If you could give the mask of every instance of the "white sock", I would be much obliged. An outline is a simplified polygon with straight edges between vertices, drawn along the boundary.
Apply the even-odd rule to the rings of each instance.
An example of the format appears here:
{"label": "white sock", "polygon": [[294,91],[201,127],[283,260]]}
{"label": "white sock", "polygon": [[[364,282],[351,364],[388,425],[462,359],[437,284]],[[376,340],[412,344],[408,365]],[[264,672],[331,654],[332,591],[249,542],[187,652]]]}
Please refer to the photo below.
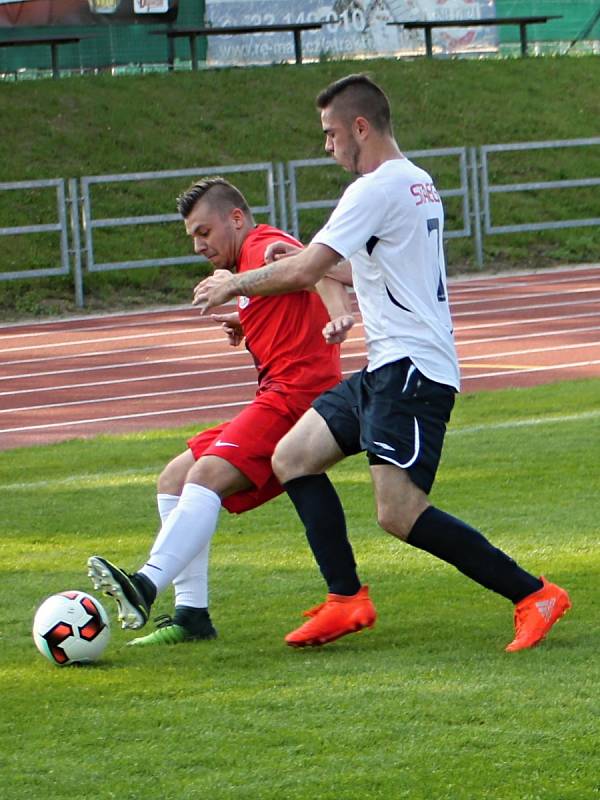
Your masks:
{"label": "white sock", "polygon": [[[210,543],[189,563],[173,581],[175,592],[175,605],[197,608],[208,608],[208,570]],[[180,497],[177,495],[158,493],[157,498],[158,509],[163,527],[171,512],[177,507]],[[161,543],[157,537],[154,548]]]}
{"label": "white sock", "polygon": [[209,541],[203,549],[179,574],[173,581],[175,592],[175,606],[186,606],[196,608],[208,608],[208,567],[210,547]]}
{"label": "white sock", "polygon": [[175,495],[164,493],[157,493],[157,500],[158,512],[163,526],[167,519],[167,518],[177,505],[180,499],[179,495]]}
{"label": "white sock", "polygon": [[216,529],[221,503],[219,496],[211,490],[193,483],[187,483],[184,487],[179,501],[167,519],[157,537],[148,560],[139,571],[150,579],[160,593],[185,569],[196,556],[200,554],[210,541]]}

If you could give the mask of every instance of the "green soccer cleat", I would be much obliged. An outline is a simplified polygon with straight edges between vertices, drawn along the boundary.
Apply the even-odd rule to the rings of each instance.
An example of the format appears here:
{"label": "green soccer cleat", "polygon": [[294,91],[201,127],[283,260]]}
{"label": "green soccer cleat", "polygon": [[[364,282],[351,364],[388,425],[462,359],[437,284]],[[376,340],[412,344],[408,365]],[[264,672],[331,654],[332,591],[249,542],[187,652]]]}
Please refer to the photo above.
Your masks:
{"label": "green soccer cleat", "polygon": [[213,626],[206,611],[200,621],[193,629],[178,623],[170,615],[163,615],[156,618],[157,629],[150,634],[134,639],[128,643],[128,646],[174,645],[186,642],[216,639],[217,631]]}

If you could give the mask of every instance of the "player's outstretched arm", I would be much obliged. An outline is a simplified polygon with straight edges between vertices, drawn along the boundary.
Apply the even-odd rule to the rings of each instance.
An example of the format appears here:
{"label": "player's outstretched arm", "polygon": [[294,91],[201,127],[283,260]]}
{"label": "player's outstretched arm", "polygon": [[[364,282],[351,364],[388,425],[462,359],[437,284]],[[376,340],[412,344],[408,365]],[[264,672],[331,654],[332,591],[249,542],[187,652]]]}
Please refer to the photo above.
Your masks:
{"label": "player's outstretched arm", "polygon": [[226,282],[222,282],[211,276],[200,282],[195,288],[193,305],[199,306],[203,314],[215,306],[221,305],[236,296],[268,296],[309,289],[317,283],[340,259],[340,254],[326,245],[316,243],[311,245],[297,254],[260,268],[231,276]]}

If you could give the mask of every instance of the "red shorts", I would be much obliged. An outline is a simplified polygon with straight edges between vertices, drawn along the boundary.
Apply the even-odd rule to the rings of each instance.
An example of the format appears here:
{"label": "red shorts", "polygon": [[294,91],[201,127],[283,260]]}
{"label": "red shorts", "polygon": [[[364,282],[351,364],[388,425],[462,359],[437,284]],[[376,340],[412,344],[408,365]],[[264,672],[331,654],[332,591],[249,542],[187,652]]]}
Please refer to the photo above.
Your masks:
{"label": "red shorts", "polygon": [[203,431],[190,439],[188,445],[195,459],[208,455],[219,457],[229,462],[248,478],[255,486],[251,489],[233,494],[223,500],[222,504],[230,513],[241,513],[259,506],[283,492],[282,488],[272,471],[271,460],[275,447],[279,441],[291,428],[304,411],[290,406],[280,392],[267,391],[257,396],[254,401],[232,420]]}

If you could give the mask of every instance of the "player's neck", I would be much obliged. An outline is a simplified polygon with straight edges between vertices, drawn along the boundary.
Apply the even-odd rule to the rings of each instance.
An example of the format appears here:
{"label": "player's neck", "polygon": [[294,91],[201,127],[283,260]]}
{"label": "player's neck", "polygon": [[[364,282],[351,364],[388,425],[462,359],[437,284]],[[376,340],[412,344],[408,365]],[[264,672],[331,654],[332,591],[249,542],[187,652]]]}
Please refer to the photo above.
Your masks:
{"label": "player's neck", "polygon": [[361,152],[360,170],[360,174],[364,175],[374,171],[379,168],[382,164],[390,160],[401,159],[405,158],[398,146],[396,142],[393,138],[387,138],[381,140],[374,146]]}

